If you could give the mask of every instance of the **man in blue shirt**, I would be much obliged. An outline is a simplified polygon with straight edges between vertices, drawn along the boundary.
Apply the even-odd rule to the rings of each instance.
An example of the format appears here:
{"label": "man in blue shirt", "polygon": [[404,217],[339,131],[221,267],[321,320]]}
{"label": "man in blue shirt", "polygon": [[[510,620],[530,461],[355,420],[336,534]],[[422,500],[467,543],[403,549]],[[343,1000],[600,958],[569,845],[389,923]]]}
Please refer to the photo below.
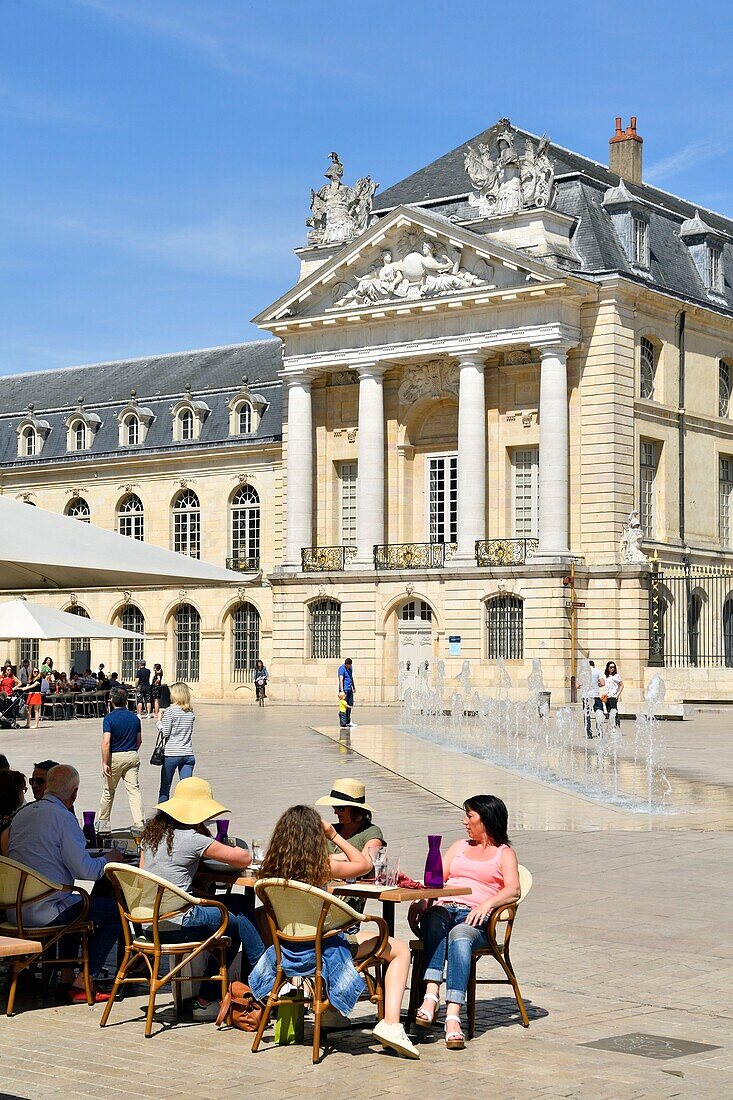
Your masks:
{"label": "man in blue shirt", "polygon": [[[102,877],[107,862],[120,861],[120,852],[114,849],[99,857],[92,857],[86,849],[85,837],[73,811],[79,785],[79,772],[69,765],[59,764],[48,771],[45,795],[40,800],[24,804],[13,817],[10,828],[3,838],[4,855],[31,868],[55,883],[70,884],[79,879],[96,881]],[[111,897],[97,896],[93,892],[90,899],[89,919],[95,924],[89,940],[90,971],[93,977],[98,976],[121,931],[116,902]],[[23,907],[23,922],[28,928],[69,924],[81,914],[82,904],[77,895],[58,892]],[[74,1004],[86,1001],[81,971],[71,986],[69,997]],[[96,993],[96,1002],[108,1000],[108,994]],[[14,922],[14,910],[8,910],[8,919]]]}
{"label": "man in blue shirt", "polygon": [[338,675],[339,693],[343,692],[345,696],[347,705],[346,718],[346,725],[355,726],[351,721],[351,709],[354,703],[355,685],[353,674],[353,664],[351,658],[346,658],[344,662],[338,669]]}
{"label": "man in blue shirt", "polygon": [[115,687],[110,692],[110,702],[112,709],[104,718],[101,748],[104,783],[99,812],[99,832],[110,832],[110,817],[116,789],[120,779],[124,781],[129,801],[133,828],[142,829],[144,822],[144,812],[139,782],[139,770],[140,766],[139,749],[142,742],[140,717],[128,710],[128,696],[125,687]]}

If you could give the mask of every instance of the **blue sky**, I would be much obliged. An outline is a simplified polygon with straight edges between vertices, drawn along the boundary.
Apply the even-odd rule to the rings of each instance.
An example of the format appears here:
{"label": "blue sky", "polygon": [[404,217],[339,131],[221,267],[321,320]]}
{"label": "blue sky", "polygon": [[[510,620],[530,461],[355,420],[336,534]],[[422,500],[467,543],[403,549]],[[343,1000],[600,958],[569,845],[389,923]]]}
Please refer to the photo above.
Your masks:
{"label": "blue sky", "polygon": [[733,5],[700,0],[693,9],[676,1],[500,3],[395,0],[391,3],[200,0],[1,0],[0,22],[0,374],[231,343],[258,337],[249,319],[296,281],[297,264],[291,250],[305,241],[310,186],[320,186],[329,150],[339,150],[349,182],[369,172],[384,188],[504,117],[603,162],[615,115],[638,115],[648,181],[733,216],[733,83],[730,79]]}

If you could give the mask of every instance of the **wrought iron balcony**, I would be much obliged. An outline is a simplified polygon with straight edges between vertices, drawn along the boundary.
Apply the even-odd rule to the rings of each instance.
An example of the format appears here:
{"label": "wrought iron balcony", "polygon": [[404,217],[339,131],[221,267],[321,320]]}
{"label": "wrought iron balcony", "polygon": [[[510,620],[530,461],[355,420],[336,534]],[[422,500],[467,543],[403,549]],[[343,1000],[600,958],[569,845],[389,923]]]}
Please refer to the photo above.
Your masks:
{"label": "wrought iron balcony", "polygon": [[392,570],[417,570],[443,567],[447,561],[455,554],[456,548],[455,544],[433,543],[409,543],[399,544],[374,545],[374,559],[375,569]]}
{"label": "wrought iron balcony", "polygon": [[242,572],[257,572],[260,568],[260,559],[258,554],[251,556],[243,556],[231,557],[226,559],[226,567],[231,570]]}
{"label": "wrought iron balcony", "polygon": [[475,553],[477,565],[487,567],[523,564],[534,555],[538,547],[538,540],[533,538],[477,540],[475,544]]}
{"label": "wrought iron balcony", "polygon": [[301,566],[303,572],[323,572],[344,571],[346,564],[356,556],[356,546],[329,546],[327,547],[305,547],[301,549]]}

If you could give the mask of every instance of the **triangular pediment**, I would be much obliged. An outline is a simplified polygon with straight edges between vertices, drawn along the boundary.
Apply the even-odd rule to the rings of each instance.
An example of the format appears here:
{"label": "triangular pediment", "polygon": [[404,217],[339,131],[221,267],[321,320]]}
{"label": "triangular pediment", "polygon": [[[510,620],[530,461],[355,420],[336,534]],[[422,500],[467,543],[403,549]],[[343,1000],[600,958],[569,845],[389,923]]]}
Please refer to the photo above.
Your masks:
{"label": "triangular pediment", "polygon": [[368,312],[385,306],[408,305],[433,299],[471,297],[491,291],[503,291],[562,280],[568,275],[519,251],[456,225],[441,216],[414,208],[400,207],[379,220],[254,319],[262,327],[288,319],[328,317],[362,310]]}

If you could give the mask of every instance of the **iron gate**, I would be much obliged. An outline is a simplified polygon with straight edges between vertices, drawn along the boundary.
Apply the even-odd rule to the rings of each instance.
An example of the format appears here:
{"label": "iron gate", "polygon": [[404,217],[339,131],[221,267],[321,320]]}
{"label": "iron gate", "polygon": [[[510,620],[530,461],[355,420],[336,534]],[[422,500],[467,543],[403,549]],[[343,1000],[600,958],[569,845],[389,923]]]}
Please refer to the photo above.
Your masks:
{"label": "iron gate", "polygon": [[684,563],[680,566],[661,566],[652,559],[649,598],[649,665],[660,667],[733,667],[733,569],[721,566],[706,567]]}

